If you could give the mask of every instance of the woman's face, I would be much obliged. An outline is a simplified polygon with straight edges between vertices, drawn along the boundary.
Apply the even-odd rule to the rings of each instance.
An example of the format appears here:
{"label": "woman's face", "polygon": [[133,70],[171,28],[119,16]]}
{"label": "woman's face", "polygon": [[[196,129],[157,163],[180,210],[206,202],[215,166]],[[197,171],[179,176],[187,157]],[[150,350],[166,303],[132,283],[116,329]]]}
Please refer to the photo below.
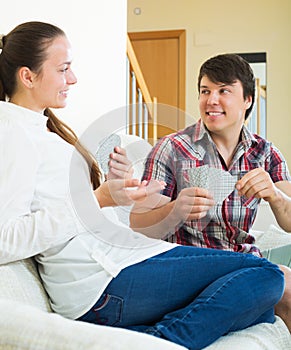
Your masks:
{"label": "woman's face", "polygon": [[33,87],[31,91],[34,103],[33,110],[40,112],[47,108],[62,108],[66,106],[66,102],[70,86],[76,83],[77,81],[76,77],[71,69],[72,55],[70,43],[65,36],[60,36],[55,38],[51,45],[47,49],[47,58],[44,62],[40,73],[33,78]]}

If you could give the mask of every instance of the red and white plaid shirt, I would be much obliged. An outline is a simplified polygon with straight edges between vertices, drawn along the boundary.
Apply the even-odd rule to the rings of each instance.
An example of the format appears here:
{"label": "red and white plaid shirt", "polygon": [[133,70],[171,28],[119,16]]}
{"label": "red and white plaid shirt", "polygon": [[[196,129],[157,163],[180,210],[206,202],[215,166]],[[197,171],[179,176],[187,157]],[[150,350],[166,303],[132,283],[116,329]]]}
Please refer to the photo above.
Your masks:
{"label": "red and white plaid shirt", "polygon": [[[162,193],[174,200],[181,189],[189,185],[187,181],[187,170],[205,165],[226,171],[234,178],[235,182],[252,169],[262,167],[268,172],[274,183],[283,180],[291,181],[291,179],[286,162],[278,149],[270,142],[250,132],[245,126],[242,130],[241,140],[237,146],[230,166],[227,168],[208,132],[201,120],[179,132],[166,136],[160,140],[152,150],[145,163],[143,179],[155,179],[165,181],[167,185]],[[234,187],[229,190],[230,195],[221,202],[217,202],[215,206],[204,219],[184,222],[172,232],[168,233],[164,240],[184,245],[189,245],[250,253],[260,255],[259,249],[255,245],[255,239],[249,232],[255,219],[260,199],[239,197],[237,191]],[[218,179],[217,183],[210,183],[209,189],[214,186],[229,186],[223,179],[221,184]]]}

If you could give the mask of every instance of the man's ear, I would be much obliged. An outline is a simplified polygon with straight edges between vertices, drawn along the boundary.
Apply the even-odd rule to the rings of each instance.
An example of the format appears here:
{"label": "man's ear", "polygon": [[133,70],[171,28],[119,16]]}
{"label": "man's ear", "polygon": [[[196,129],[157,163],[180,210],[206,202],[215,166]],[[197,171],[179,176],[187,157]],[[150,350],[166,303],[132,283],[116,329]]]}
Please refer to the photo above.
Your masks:
{"label": "man's ear", "polygon": [[248,96],[245,100],[246,109],[250,108],[250,107],[252,103],[252,96]]}
{"label": "man's ear", "polygon": [[27,67],[21,67],[18,72],[18,74],[19,78],[23,85],[24,85],[28,88],[32,88],[33,86],[33,81],[35,74]]}

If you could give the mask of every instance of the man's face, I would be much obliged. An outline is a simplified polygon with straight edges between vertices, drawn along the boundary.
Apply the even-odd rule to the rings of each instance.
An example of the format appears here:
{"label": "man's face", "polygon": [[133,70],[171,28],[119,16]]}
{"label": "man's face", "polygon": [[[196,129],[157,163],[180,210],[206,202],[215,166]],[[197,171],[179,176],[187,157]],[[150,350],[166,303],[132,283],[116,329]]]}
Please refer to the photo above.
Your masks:
{"label": "man's face", "polygon": [[243,93],[243,88],[241,82],[237,79],[233,84],[229,85],[222,83],[214,83],[205,76],[200,81],[199,102],[200,114],[203,121],[210,133],[228,135],[234,134],[236,137],[240,132],[245,120],[245,112],[250,107],[252,100],[251,95],[244,100]]}

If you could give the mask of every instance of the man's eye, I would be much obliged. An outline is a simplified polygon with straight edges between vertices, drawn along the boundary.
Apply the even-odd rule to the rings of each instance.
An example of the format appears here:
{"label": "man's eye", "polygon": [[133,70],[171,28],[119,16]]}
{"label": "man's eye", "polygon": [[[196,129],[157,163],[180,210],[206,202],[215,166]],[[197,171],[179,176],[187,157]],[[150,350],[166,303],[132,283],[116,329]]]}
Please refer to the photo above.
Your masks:
{"label": "man's eye", "polygon": [[201,89],[200,94],[208,94],[210,92],[207,90],[202,90]]}

